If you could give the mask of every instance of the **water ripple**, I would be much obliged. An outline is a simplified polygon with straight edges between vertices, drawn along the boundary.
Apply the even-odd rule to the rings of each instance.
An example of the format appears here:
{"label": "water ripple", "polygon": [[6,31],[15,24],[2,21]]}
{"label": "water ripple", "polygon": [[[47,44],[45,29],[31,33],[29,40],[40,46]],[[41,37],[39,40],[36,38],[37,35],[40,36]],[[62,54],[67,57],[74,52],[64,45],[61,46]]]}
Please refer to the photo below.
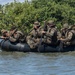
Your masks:
{"label": "water ripple", "polygon": [[19,75],[72,75],[70,74],[74,75],[75,73],[75,52],[58,53],[29,53],[13,52],[0,52],[0,75],[16,75],[14,74]]}

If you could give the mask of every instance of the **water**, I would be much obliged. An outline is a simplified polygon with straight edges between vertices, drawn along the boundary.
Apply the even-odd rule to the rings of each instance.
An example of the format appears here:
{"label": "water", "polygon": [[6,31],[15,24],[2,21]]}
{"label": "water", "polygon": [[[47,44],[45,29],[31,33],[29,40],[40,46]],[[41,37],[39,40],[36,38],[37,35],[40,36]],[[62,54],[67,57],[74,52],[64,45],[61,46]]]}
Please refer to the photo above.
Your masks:
{"label": "water", "polygon": [[0,52],[0,75],[75,75],[75,52],[58,53],[29,53],[13,52]]}

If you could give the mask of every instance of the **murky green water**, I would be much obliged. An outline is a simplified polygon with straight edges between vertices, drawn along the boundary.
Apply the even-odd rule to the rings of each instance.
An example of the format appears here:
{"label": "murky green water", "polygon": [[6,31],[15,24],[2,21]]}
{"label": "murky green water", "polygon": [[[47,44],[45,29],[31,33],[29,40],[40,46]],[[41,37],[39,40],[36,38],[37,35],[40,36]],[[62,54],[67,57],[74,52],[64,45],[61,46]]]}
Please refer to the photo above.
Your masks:
{"label": "murky green water", "polygon": [[0,75],[75,75],[75,52],[59,53],[29,53],[13,52],[0,52]]}

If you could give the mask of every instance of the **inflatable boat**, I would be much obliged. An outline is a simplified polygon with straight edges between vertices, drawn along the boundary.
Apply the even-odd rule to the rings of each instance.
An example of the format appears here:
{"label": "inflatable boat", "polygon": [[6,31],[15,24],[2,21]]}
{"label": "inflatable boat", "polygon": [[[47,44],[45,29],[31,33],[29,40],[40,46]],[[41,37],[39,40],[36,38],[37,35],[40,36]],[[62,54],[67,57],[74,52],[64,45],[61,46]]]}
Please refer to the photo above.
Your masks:
{"label": "inflatable boat", "polygon": [[30,49],[29,45],[26,43],[12,43],[8,40],[5,40],[0,38],[0,46],[1,50],[8,51],[13,51],[26,52],[63,52],[74,51],[75,49],[75,45],[63,46],[61,42],[57,45],[53,45],[41,44],[35,49]]}

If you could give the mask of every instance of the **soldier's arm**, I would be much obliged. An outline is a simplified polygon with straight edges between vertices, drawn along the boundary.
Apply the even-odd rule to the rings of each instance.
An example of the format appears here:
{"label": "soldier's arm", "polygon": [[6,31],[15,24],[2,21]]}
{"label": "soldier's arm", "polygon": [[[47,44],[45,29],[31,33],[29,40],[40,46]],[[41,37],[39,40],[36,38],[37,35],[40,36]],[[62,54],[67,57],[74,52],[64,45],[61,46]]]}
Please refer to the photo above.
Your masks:
{"label": "soldier's arm", "polygon": [[39,37],[43,36],[43,32],[42,34],[43,29],[39,29],[38,34]]}
{"label": "soldier's arm", "polygon": [[20,33],[19,35],[16,31],[16,34],[14,36],[10,36],[9,39],[11,42],[16,42],[20,37]]}
{"label": "soldier's arm", "polygon": [[34,30],[33,30],[28,34],[32,37],[34,33]]}
{"label": "soldier's arm", "polygon": [[62,37],[60,32],[58,30],[57,34],[57,38],[60,39]]}
{"label": "soldier's arm", "polygon": [[20,38],[20,34],[16,34],[14,37],[14,39],[18,40]]}
{"label": "soldier's arm", "polygon": [[1,36],[0,38],[5,39],[6,40],[10,38],[8,37],[7,37]]}
{"label": "soldier's arm", "polygon": [[63,39],[64,42],[69,42],[72,38],[73,35],[72,32],[69,32],[67,38]]}
{"label": "soldier's arm", "polygon": [[7,37],[1,36],[0,38],[5,39]]}
{"label": "soldier's arm", "polygon": [[17,29],[13,30],[13,32],[9,35],[12,36],[13,36],[16,31],[17,33]]}
{"label": "soldier's arm", "polygon": [[8,39],[12,42],[16,42],[18,40],[16,39],[12,37],[11,37]]}

